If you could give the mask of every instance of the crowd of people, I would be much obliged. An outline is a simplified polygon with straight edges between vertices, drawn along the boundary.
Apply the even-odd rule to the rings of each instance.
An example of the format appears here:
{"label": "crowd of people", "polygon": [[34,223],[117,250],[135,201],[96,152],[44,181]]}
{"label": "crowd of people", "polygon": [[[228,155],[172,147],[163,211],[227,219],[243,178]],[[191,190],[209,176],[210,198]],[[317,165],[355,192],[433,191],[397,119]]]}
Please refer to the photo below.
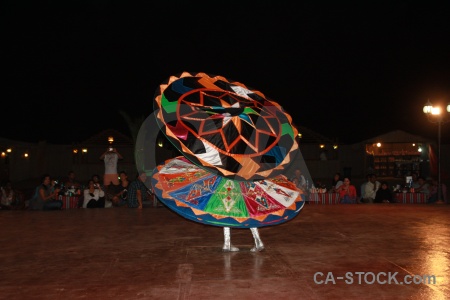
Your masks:
{"label": "crowd of people", "polygon": [[[405,182],[403,186],[399,185],[391,188],[390,182],[385,180],[379,181],[375,173],[371,173],[366,176],[366,181],[362,183],[359,189],[353,184],[349,176],[342,176],[340,172],[336,172],[333,177],[329,186],[316,181],[316,186],[322,187],[331,192],[339,193],[339,203],[345,204],[356,203],[360,204],[383,203],[396,203],[394,192],[402,192],[406,189],[410,192],[421,193],[425,194],[428,203],[447,203],[447,191],[445,183],[440,184],[441,192],[440,190],[441,199],[439,199],[439,193],[438,189],[439,185],[437,180],[430,178],[425,178],[414,171],[411,175],[411,181]],[[308,181],[298,168],[293,176],[290,180],[299,188],[307,194],[311,191]],[[311,187],[315,187],[312,183]]]}
{"label": "crowd of people", "polygon": [[[40,183],[35,189],[33,194],[30,199],[25,199],[24,194],[19,189],[13,188],[11,181],[6,181],[1,187],[1,203],[0,210],[60,210],[64,207],[60,196],[75,196],[78,200],[78,207],[83,208],[100,208],[123,207],[142,209],[144,202],[154,203],[154,196],[151,190],[146,186],[147,176],[145,172],[138,174],[134,180],[128,180],[128,176],[125,171],[121,171],[118,185],[110,185],[106,186],[100,182],[100,175],[94,174],[86,183],[86,185],[80,183],[74,176],[74,172],[70,171],[73,177],[62,183],[55,179],[49,174],[42,175]],[[71,185],[68,184],[70,179]]]}
{"label": "crowd of people", "polygon": [[[75,172],[71,169],[67,174],[66,179],[60,182],[52,178],[50,174],[43,174],[40,183],[35,189],[31,199],[25,199],[24,193],[13,187],[12,182],[8,180],[1,184],[1,195],[0,210],[28,209],[33,210],[60,210],[64,207],[60,195],[79,196],[78,208],[99,208],[124,207],[142,209],[144,201],[149,201],[157,203],[147,181],[147,174],[143,172],[137,174],[135,178],[131,180],[125,171],[117,172],[117,163],[122,157],[116,149],[111,147],[106,150],[99,158],[105,162],[105,172],[102,179],[100,175],[94,173],[85,185],[77,180]],[[343,176],[336,171],[327,190],[339,194],[339,203],[345,204],[356,203],[362,204],[381,203],[396,203],[394,193],[406,188],[410,191],[426,194],[427,203],[447,203],[447,190],[445,184],[441,183],[440,199],[439,200],[438,182],[434,179],[427,179],[417,173],[412,173],[409,181],[403,187],[399,185],[391,187],[388,181],[378,181],[377,176],[371,173],[366,176],[366,181],[361,184],[359,191],[348,176]],[[289,179],[307,195],[310,191],[310,182],[313,187],[312,180],[308,181],[300,169],[296,169],[293,177]]]}
{"label": "crowd of people", "polygon": [[394,192],[411,192],[424,194],[427,200],[427,203],[446,203],[447,192],[445,183],[441,183],[440,187],[441,189],[441,199],[438,199],[438,190],[439,186],[438,181],[432,178],[426,178],[420,175],[416,172],[412,172],[409,180],[405,180],[404,184],[391,188],[388,181],[384,180],[380,182],[375,174],[372,173],[367,175],[367,181],[361,185],[361,203],[395,203]]}
{"label": "crowd of people", "polygon": [[122,156],[115,148],[109,147],[99,158],[104,161],[105,167],[105,172],[102,180],[101,176],[97,174],[93,174],[85,184],[81,183],[77,178],[73,170],[68,171],[66,178],[60,181],[48,174],[42,174],[39,185],[34,190],[31,198],[26,199],[23,192],[13,187],[12,182],[8,180],[1,184],[1,201],[0,210],[16,210],[20,209],[35,210],[61,210],[63,206],[62,196],[76,196],[78,200],[77,208],[100,208],[123,207],[142,209],[145,201],[149,201],[154,204],[158,203],[157,206],[162,206],[159,203],[154,201],[154,196],[148,182],[147,174],[143,172],[138,173],[135,178],[130,180],[126,171],[117,172],[117,165]]}

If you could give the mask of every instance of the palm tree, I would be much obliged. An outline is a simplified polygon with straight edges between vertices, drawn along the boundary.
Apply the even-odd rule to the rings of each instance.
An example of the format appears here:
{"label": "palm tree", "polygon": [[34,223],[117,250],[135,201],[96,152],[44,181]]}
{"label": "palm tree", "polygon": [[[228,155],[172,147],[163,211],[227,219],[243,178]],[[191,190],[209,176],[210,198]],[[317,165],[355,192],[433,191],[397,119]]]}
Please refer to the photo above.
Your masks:
{"label": "palm tree", "polygon": [[132,117],[126,112],[122,110],[118,110],[121,115],[125,120],[128,126],[133,140],[133,144],[136,145],[136,143],[139,131],[146,118],[145,116],[133,117],[135,118]]}

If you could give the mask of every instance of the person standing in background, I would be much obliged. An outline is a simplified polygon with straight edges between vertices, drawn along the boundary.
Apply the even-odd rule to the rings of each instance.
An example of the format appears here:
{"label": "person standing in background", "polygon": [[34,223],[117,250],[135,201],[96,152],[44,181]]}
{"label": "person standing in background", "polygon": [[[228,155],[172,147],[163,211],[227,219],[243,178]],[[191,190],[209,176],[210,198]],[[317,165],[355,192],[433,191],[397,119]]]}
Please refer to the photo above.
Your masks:
{"label": "person standing in background", "polygon": [[120,184],[118,171],[117,167],[119,159],[123,159],[122,155],[118,152],[116,148],[110,147],[100,156],[100,160],[104,160],[105,171],[103,179],[103,183],[105,190],[109,190],[108,189],[111,184],[117,186]]}

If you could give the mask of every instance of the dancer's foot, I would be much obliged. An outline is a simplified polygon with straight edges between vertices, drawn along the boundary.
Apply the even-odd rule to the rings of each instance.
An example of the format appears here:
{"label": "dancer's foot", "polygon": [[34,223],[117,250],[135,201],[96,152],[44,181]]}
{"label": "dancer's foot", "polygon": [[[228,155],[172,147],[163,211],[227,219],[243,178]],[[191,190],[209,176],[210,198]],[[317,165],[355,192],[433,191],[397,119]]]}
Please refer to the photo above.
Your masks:
{"label": "dancer's foot", "polygon": [[264,250],[265,248],[263,244],[259,245],[258,247],[256,246],[250,249],[252,250],[249,251],[254,252],[260,252]]}
{"label": "dancer's foot", "polygon": [[226,246],[225,244],[222,249],[223,252],[235,252],[239,251],[239,248],[236,247],[232,245]]}

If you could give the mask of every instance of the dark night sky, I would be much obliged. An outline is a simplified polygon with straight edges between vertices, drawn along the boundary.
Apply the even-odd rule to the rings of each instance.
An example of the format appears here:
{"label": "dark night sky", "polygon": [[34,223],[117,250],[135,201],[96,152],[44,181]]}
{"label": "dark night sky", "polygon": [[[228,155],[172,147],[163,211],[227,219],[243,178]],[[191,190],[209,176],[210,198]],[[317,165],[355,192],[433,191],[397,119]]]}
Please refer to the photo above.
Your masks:
{"label": "dark night sky", "polygon": [[[123,111],[133,118],[147,117],[152,112],[152,100],[158,85],[170,76],[184,71],[217,74],[243,83],[281,104],[292,117],[295,124],[304,126],[343,143],[353,143],[398,129],[432,138],[437,135],[437,126],[429,123],[421,110],[426,100],[450,104],[450,1],[439,5],[429,1],[413,4],[403,0],[382,4],[363,1],[348,4],[344,1],[332,4],[314,1],[253,1],[245,2],[207,1],[202,5],[189,2],[165,1],[160,4],[124,1],[4,1],[0,4],[2,81],[1,137],[30,142],[45,140],[51,143],[65,143],[80,142],[105,129],[113,128],[129,135],[127,123],[118,111]],[[450,136],[449,124],[443,126],[443,138],[448,141]]]}

